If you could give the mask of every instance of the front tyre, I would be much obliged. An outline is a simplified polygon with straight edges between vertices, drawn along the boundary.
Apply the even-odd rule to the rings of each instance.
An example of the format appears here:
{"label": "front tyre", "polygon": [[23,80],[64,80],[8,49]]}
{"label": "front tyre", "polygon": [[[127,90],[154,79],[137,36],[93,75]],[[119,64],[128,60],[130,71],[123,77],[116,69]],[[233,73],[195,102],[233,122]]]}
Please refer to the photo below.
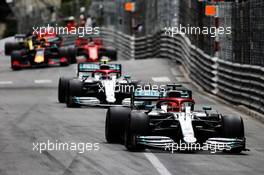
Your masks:
{"label": "front tyre", "polygon": [[110,107],[107,112],[106,116],[105,127],[105,137],[108,143],[119,143],[122,139],[123,134],[124,136],[125,125],[131,111],[131,109],[126,107]]}
{"label": "front tyre", "polygon": [[[244,139],[244,126],[242,118],[239,116],[222,116],[222,137],[227,138],[233,138]],[[236,153],[240,153],[245,147],[245,144],[244,147],[240,147],[234,148],[226,152]]]}
{"label": "front tyre", "polygon": [[69,81],[69,86],[67,87],[69,87],[67,95],[67,100],[66,98],[67,102],[66,103],[67,107],[73,108],[78,107],[80,107],[80,104],[76,102],[76,97],[80,97],[82,94],[82,81],[81,81],[77,79],[74,79]]}
{"label": "front tyre", "polygon": [[148,134],[149,130],[149,119],[148,115],[143,112],[137,111],[132,111],[128,119],[127,124],[125,131],[125,147],[130,151],[143,151],[145,148],[145,146],[138,143],[137,140],[137,136],[143,136]]}
{"label": "front tyre", "polygon": [[21,52],[19,51],[13,51],[11,55],[11,66],[12,70],[20,70],[21,68],[20,63],[22,59]]}
{"label": "front tyre", "polygon": [[58,101],[61,103],[65,103],[66,101],[66,94],[68,90],[67,91],[69,84],[70,78],[62,77],[59,79],[58,90]]}

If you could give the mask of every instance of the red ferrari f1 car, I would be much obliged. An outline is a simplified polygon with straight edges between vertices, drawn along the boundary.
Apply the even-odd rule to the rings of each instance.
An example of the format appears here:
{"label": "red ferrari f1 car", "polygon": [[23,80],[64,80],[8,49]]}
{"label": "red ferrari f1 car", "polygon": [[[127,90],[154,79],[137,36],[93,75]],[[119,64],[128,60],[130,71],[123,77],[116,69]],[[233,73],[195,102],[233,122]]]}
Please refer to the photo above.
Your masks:
{"label": "red ferrari f1 car", "polygon": [[103,45],[103,41],[101,39],[97,38],[92,39],[92,38],[87,39],[85,38],[79,38],[75,40],[76,53],[77,57],[84,57],[85,61],[83,62],[98,62],[104,55],[112,60],[117,60],[117,52],[114,48],[106,47]]}

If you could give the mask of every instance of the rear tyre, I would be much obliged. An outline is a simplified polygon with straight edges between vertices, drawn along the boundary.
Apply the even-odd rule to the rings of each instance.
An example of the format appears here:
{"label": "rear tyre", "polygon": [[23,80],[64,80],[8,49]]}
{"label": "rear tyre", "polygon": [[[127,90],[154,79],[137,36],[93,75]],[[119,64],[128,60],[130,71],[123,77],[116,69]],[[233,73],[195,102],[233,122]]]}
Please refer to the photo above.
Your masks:
{"label": "rear tyre", "polygon": [[67,60],[67,62],[61,62],[60,65],[63,66],[67,66],[71,63],[71,59],[68,53],[68,48],[66,47],[62,47],[58,49],[59,53],[59,57],[62,58],[66,58]]}
{"label": "rear tyre", "polygon": [[62,77],[59,79],[58,90],[58,101],[61,103],[65,103],[66,101],[66,96],[68,89],[67,91],[69,84],[69,80],[70,82],[71,78]]}
{"label": "rear tyre", "polygon": [[5,45],[5,55],[11,55],[11,54],[13,51],[22,49],[21,45],[19,43],[13,42],[6,42]]}
{"label": "rear tyre", "polygon": [[77,101],[76,102],[76,97],[80,97],[82,94],[82,83],[81,81],[77,79],[72,79],[74,80],[70,80],[69,83],[67,97],[67,101],[66,103],[67,107],[73,108],[78,107],[80,107],[80,103],[79,105]]}
{"label": "rear tyre", "polygon": [[145,146],[137,143],[137,136],[143,136],[148,134],[149,130],[149,119],[148,115],[142,112],[136,111],[132,111],[130,114],[125,131],[125,147],[130,151],[141,151],[145,150]]}
{"label": "rear tyre", "polygon": [[77,52],[75,47],[74,46],[70,46],[69,48],[68,46],[68,56],[69,56],[71,61],[70,64],[76,63],[77,62],[76,57]]}
{"label": "rear tyre", "polygon": [[[244,139],[244,126],[242,118],[239,116],[222,116],[222,137],[227,138],[233,138]],[[236,153],[240,153],[243,150],[245,146],[244,147],[234,148],[226,152]]]}
{"label": "rear tyre", "polygon": [[107,54],[111,59],[111,60],[116,61],[117,59],[117,52],[114,50],[109,50],[108,49]]}
{"label": "rear tyre", "polygon": [[131,111],[131,109],[130,108],[122,107],[110,107],[107,112],[106,116],[105,127],[105,137],[108,143],[120,143],[122,139],[122,136],[124,136],[125,126],[127,120]]}
{"label": "rear tyre", "polygon": [[[21,66],[19,65],[22,59],[21,52],[19,51],[13,51],[11,55],[11,66],[12,70],[20,70],[21,68]],[[19,64],[14,64],[17,63]]]}
{"label": "rear tyre", "polygon": [[109,59],[115,61],[117,60],[117,51],[112,49],[107,49],[103,48],[99,50],[99,58],[102,58],[104,56],[111,58]]}

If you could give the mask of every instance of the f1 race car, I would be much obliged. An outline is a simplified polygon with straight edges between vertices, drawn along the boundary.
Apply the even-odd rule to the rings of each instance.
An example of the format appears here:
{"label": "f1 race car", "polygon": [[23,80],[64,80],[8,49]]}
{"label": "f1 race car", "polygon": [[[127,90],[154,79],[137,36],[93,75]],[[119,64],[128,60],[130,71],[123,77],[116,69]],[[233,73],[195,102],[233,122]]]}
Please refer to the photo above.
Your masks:
{"label": "f1 race car", "polygon": [[184,151],[207,150],[225,151],[231,153],[239,153],[245,149],[245,141],[243,121],[241,117],[230,115],[225,115],[215,112],[210,111],[212,107],[203,107],[203,110],[199,111],[195,111],[194,108],[195,103],[190,90],[178,88],[169,88],[166,92],[162,93],[156,90],[139,91],[135,91],[131,99],[131,103],[130,107],[121,106],[117,107],[110,107],[107,112],[105,126],[105,135],[107,142],[111,143],[116,142],[123,142],[126,148],[130,151],[136,151],[143,150],[147,147],[158,148],[166,150],[183,151],[181,144],[185,144]]}
{"label": "f1 race car", "polygon": [[73,56],[69,54],[69,49],[66,47],[62,47],[62,39],[57,36],[49,36],[39,37],[36,35],[32,35],[28,36],[24,35],[16,35],[15,38],[18,41],[14,42],[9,42],[5,43],[5,55],[11,55],[11,68],[14,70],[18,70],[27,67],[43,66],[54,65],[58,65],[65,66],[69,65],[72,61]]}
{"label": "f1 race car", "polygon": [[92,38],[87,39],[85,38],[77,38],[75,44],[77,57],[84,57],[86,61],[84,62],[97,62],[104,56],[111,58],[111,60],[117,60],[117,51],[113,48],[106,47],[103,45],[103,41],[101,39],[97,38],[92,39]]}
{"label": "f1 race car", "polygon": [[131,80],[129,76],[122,77],[122,68],[121,64],[106,64],[84,63],[78,63],[78,69],[77,78],[69,78],[61,77],[59,81],[58,90],[58,96],[59,102],[64,103],[65,101],[68,107],[78,107],[82,105],[99,106],[103,106],[117,104],[122,104],[124,100],[131,97],[131,93],[130,88],[132,88],[136,85],[138,81]]}

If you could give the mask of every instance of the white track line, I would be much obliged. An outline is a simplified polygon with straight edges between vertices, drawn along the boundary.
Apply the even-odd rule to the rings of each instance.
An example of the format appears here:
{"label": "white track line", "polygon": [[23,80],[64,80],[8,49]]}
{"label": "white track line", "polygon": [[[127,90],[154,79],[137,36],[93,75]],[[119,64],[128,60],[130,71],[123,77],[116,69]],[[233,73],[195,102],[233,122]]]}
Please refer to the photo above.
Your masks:
{"label": "white track line", "polygon": [[52,83],[52,80],[34,80],[34,83],[39,84]]}
{"label": "white track line", "polygon": [[176,70],[174,69],[176,68],[171,68],[171,71],[174,76],[178,75],[177,74]]}
{"label": "white track line", "polygon": [[156,169],[161,175],[172,175],[168,170],[159,160],[154,154],[150,152],[147,152],[143,154],[146,156],[146,157]]}
{"label": "white track line", "polygon": [[2,85],[13,84],[13,82],[11,81],[0,81],[0,85]]}
{"label": "white track line", "polygon": [[152,77],[152,80],[156,82],[170,82],[171,80],[167,77]]}

